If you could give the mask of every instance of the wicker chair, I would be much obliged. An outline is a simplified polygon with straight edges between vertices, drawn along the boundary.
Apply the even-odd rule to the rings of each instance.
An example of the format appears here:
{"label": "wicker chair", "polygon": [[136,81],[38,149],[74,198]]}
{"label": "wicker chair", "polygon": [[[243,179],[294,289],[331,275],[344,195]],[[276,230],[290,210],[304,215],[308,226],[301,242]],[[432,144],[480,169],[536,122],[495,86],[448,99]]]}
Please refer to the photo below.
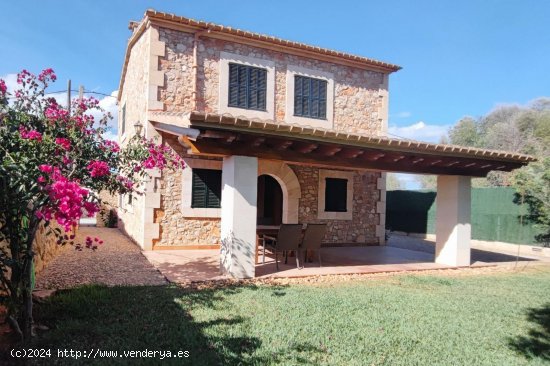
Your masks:
{"label": "wicker chair", "polygon": [[302,226],[301,224],[282,224],[280,227],[276,237],[265,235],[262,237],[263,245],[263,263],[265,263],[265,255],[266,247],[268,247],[274,252],[277,270],[279,270],[278,263],[278,252],[283,252],[285,255],[285,264],[288,260],[288,251],[296,251],[296,262],[297,268],[300,268],[298,251],[301,240]]}
{"label": "wicker chair", "polygon": [[318,254],[318,258],[320,267],[321,267],[321,253],[320,253],[322,238],[323,240],[326,230],[326,224],[307,224],[304,236],[300,250],[304,252],[304,264],[307,260],[307,250],[316,250]]}

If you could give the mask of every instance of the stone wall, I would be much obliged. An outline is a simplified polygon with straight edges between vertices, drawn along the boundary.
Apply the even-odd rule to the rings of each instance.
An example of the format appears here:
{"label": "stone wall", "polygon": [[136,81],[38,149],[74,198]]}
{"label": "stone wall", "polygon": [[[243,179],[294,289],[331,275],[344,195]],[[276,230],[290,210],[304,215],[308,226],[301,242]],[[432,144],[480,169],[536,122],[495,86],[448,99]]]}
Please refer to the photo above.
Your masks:
{"label": "stone wall", "polygon": [[[160,224],[160,238],[154,241],[154,246],[175,246],[220,245],[220,218],[195,218],[185,217],[182,212],[182,170],[173,172],[164,172],[160,182],[161,204],[160,209],[155,210],[155,222]],[[163,141],[168,144],[183,157],[187,157],[181,145],[178,144],[175,138],[171,137],[163,136]]]}
{"label": "stone wall", "polygon": [[[381,72],[364,70],[284,53],[201,36],[198,48],[198,110],[210,113],[219,113],[219,86],[220,52],[226,52],[275,62],[275,121],[285,122],[285,110],[287,67],[290,65],[334,74],[334,122],[333,129],[366,134],[383,134],[387,120],[387,75]],[[188,112],[193,109],[192,96],[193,75],[192,71],[193,61],[193,34],[164,28],[159,28],[159,40],[166,43],[166,54],[159,61],[159,68],[165,75],[165,86],[159,88],[159,101],[164,103],[165,111]]]}
{"label": "stone wall", "polygon": [[99,195],[101,202],[100,211],[96,215],[96,227],[105,227],[109,216],[109,213],[112,209],[118,215],[119,198],[119,194],[112,195],[107,191],[102,191]]}
{"label": "stone wall", "polygon": [[[41,226],[37,232],[35,241],[34,245],[35,251],[34,263],[35,269],[36,274],[40,273],[47,265],[50,261],[56,257],[64,247],[56,243],[56,237],[53,235],[46,235],[48,229]],[[57,225],[53,223],[51,224],[54,228]]]}
{"label": "stone wall", "polygon": [[[360,244],[379,244],[376,229],[380,219],[377,210],[377,203],[380,199],[381,193],[377,186],[377,182],[381,174],[376,172],[358,171],[354,172],[353,181],[353,193],[352,220],[318,220],[319,175],[319,168],[299,165],[289,165],[299,181],[301,192],[298,208],[298,223],[327,223],[327,232],[324,241],[332,243],[347,244],[353,243]],[[154,246],[193,246],[216,245],[220,243],[220,218],[194,218],[186,217],[182,212],[182,170],[174,172],[165,172],[160,180],[161,205],[159,209],[155,210],[155,222],[160,224],[160,238],[154,242]],[[162,141],[168,144],[184,158],[188,156],[174,138],[165,136]]]}
{"label": "stone wall", "polygon": [[[56,243],[56,237],[53,235],[46,235],[49,229],[41,225],[37,231],[34,244],[34,253],[35,251],[34,261],[35,273],[38,274],[62,251],[64,247]],[[0,242],[0,247],[7,247],[7,242]],[[59,227],[54,221],[50,224],[52,228]]]}
{"label": "stone wall", "polygon": [[[146,31],[137,41],[132,48],[125,77],[124,86],[119,104],[119,142],[123,147],[135,132],[133,124],[138,121],[147,126],[147,116],[149,73],[149,58],[150,48],[148,31]],[[119,216],[119,220],[118,227],[134,241],[143,247],[144,227],[143,219],[144,201],[144,197],[136,195],[132,197],[132,205],[126,204],[119,208],[118,212]],[[126,120],[125,133],[122,135],[122,109],[125,104],[126,108]],[[122,198],[126,203],[130,198],[124,195]]]}
{"label": "stone wall", "polygon": [[375,172],[366,172],[358,171],[354,172],[353,185],[353,197],[352,220],[318,220],[319,174],[319,168],[295,165],[291,165],[299,180],[302,192],[299,208],[299,223],[327,223],[327,232],[324,241],[332,243],[347,243],[374,244],[379,242],[376,236],[376,228],[379,218],[376,212],[376,204],[380,197],[380,192],[377,188],[377,180],[380,174]]}

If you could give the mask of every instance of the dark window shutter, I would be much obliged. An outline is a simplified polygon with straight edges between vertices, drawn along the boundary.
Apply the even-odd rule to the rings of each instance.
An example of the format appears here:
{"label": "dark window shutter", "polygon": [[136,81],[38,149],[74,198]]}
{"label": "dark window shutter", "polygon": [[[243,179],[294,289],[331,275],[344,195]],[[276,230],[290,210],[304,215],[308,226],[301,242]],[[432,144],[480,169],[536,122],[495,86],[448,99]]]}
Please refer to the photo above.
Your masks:
{"label": "dark window shutter", "polygon": [[325,193],[325,211],[330,212],[347,212],[347,185],[348,181],[347,179],[331,178],[326,178]]}
{"label": "dark window shutter", "polygon": [[262,110],[266,110],[267,76],[267,70],[260,68],[245,65],[235,64],[229,64],[229,85],[228,106],[247,109]]}
{"label": "dark window shutter", "polygon": [[297,116],[322,119],[326,119],[326,114],[327,82],[324,80],[316,79],[298,75],[295,75],[295,83],[294,90],[295,94],[294,99],[294,115]]}
{"label": "dark window shutter", "polygon": [[199,169],[193,169],[192,186],[192,197],[191,208],[221,208],[221,170]]}

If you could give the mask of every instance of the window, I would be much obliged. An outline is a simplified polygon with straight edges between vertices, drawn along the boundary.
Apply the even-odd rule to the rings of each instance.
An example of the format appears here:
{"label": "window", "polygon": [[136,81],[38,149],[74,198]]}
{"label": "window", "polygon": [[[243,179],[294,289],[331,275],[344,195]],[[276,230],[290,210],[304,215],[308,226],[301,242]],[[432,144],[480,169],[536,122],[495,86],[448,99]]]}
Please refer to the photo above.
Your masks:
{"label": "window", "polygon": [[122,108],[121,117],[121,135],[124,135],[125,131],[126,123],[126,104],[124,104]]}
{"label": "window", "polygon": [[294,86],[294,116],[322,119],[326,119],[327,99],[327,81],[303,76],[295,75]]}
{"label": "window", "polygon": [[191,208],[221,208],[221,184],[222,172],[221,170],[201,169],[192,169],[192,191]]}
{"label": "window", "polygon": [[239,64],[229,63],[229,88],[228,107],[234,107],[248,109],[266,111],[267,78],[267,70],[265,69]]}
{"label": "window", "polygon": [[326,178],[325,195],[325,212],[347,212],[347,179],[333,178]]}

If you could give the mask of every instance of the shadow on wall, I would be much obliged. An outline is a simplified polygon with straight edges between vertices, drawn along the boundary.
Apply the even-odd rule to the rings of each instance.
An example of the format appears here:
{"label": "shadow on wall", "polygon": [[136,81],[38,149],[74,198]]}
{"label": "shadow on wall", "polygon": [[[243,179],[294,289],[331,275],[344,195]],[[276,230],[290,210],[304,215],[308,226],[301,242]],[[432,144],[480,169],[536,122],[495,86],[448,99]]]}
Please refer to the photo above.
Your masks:
{"label": "shadow on wall", "polygon": [[238,278],[250,278],[254,277],[255,263],[254,264],[255,256],[255,242],[250,243],[236,237],[232,231],[231,231],[229,236],[222,238],[220,250],[220,265],[223,272],[228,272]]}
{"label": "shadow on wall", "polygon": [[411,233],[428,233],[428,214],[436,198],[436,192],[430,191],[425,192],[417,191],[411,191],[397,190],[395,191],[388,191],[387,195],[386,212],[386,229],[393,231],[399,231]]}
{"label": "shadow on wall", "polygon": [[509,344],[512,349],[521,354],[526,358],[530,360],[534,359],[538,359],[546,361],[550,361],[550,302],[541,307],[529,309],[527,313],[527,320],[534,324],[529,331],[527,336],[518,336],[515,338],[510,340]]}

